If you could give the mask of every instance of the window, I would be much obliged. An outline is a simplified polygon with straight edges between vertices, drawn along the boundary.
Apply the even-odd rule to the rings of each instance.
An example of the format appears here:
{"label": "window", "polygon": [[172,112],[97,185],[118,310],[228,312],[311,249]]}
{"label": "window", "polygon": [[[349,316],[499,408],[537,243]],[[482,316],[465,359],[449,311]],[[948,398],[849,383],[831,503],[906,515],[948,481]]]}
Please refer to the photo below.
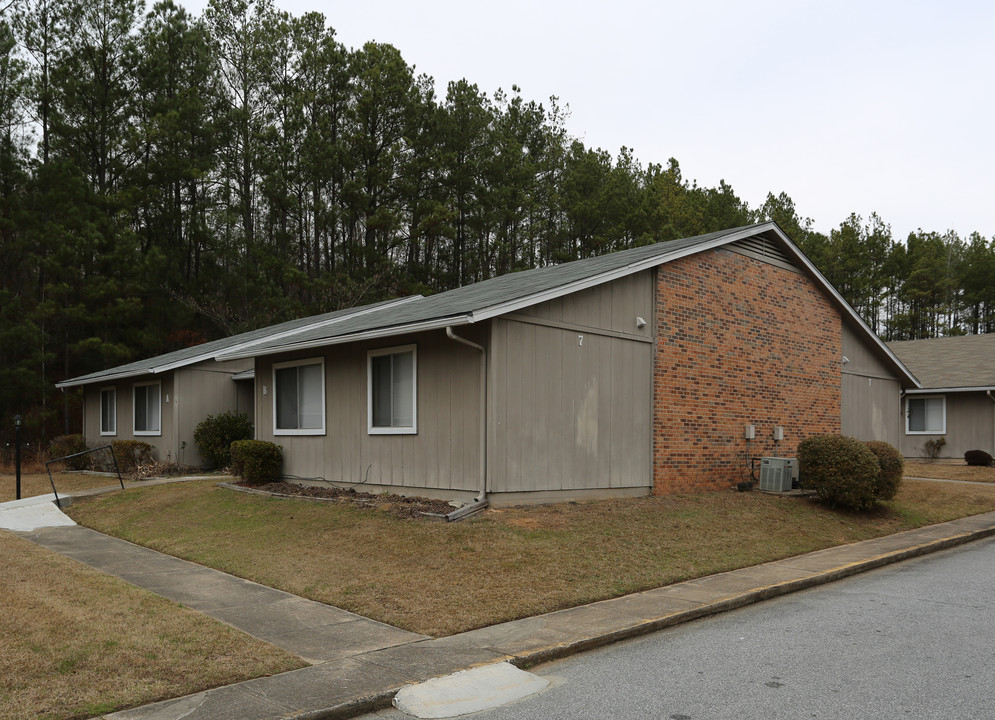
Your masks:
{"label": "window", "polygon": [[100,435],[116,435],[116,388],[111,387],[100,389]]}
{"label": "window", "polygon": [[932,396],[930,397],[908,397],[906,401],[906,434],[945,434],[945,396]]}
{"label": "window", "polygon": [[134,435],[160,435],[160,383],[137,384],[134,387]]}
{"label": "window", "polygon": [[415,345],[372,351],[368,354],[368,402],[369,434],[415,434],[417,430],[417,410],[416,406],[417,366]]}
{"label": "window", "polygon": [[274,400],[274,435],[319,435],[325,433],[324,388],[324,363],[321,359],[300,362],[275,364],[273,372]]}

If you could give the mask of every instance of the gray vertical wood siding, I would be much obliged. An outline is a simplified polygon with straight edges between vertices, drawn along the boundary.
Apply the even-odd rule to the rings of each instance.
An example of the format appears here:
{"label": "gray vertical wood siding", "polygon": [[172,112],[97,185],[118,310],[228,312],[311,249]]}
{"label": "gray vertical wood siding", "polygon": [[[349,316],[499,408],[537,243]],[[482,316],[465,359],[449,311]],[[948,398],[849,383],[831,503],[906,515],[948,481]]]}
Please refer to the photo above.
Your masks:
{"label": "gray vertical wood siding", "polygon": [[[284,450],[284,473],[308,479],[323,479],[332,482],[475,492],[480,489],[480,352],[449,340],[441,330],[378,341],[335,346],[293,354],[256,358],[256,437],[281,445]],[[417,433],[406,435],[368,434],[367,407],[367,351],[413,344],[417,345]],[[273,435],[272,367],[274,363],[319,357],[325,360],[326,434],[313,436]],[[459,328],[459,334],[481,343],[485,338],[486,328]]]}
{"label": "gray vertical wood siding", "polygon": [[841,434],[866,441],[873,440],[884,441],[900,449],[904,430],[904,422],[901,407],[901,386],[899,380],[866,343],[862,341],[845,322],[842,327],[842,354],[849,360],[842,365]]}
{"label": "gray vertical wood siding", "polygon": [[[197,364],[156,375],[150,375],[84,386],[84,434],[90,446],[108,444],[116,440],[138,440],[152,444],[154,457],[161,462],[173,462],[187,466],[202,467],[204,462],[196,448],[193,436],[197,425],[209,415],[237,410],[237,387],[230,375],[246,368],[248,361],[217,362],[212,359]],[[136,435],[133,431],[133,387],[148,382],[160,382],[160,435]],[[108,387],[115,387],[117,395],[117,433],[112,436],[100,436],[100,391]]]}
{"label": "gray vertical wood siding", "polygon": [[[157,375],[150,375],[84,386],[84,436],[89,447],[107,445],[117,440],[136,440],[148,443],[153,446],[153,457],[160,461],[176,461],[176,438],[174,417],[175,403],[173,372]],[[158,381],[160,385],[160,435],[134,435],[134,386]],[[110,436],[100,435],[100,393],[103,388],[116,388],[117,433]],[[165,402],[168,394],[169,402]]]}
{"label": "gray vertical wood siding", "polygon": [[[946,442],[940,453],[940,457],[949,458],[963,458],[965,451],[981,449],[995,456],[995,405],[984,392],[945,393],[946,413],[946,431],[945,435],[933,434],[905,434],[904,414],[901,427],[902,438],[900,448],[906,457],[925,457],[924,442],[944,438]],[[937,396],[945,396],[942,392]]]}
{"label": "gray vertical wood siding", "polygon": [[238,384],[231,379],[232,374],[248,369],[251,361],[233,361],[219,362],[210,360],[173,371],[175,388],[174,425],[175,441],[174,456],[181,465],[202,466],[206,464],[198,451],[194,438],[195,429],[207,416],[236,411],[238,403]]}
{"label": "gray vertical wood siding", "polygon": [[[492,328],[491,360],[492,420],[490,427],[490,491],[496,493],[602,490],[651,486],[651,413],[652,349],[651,341],[653,282],[650,270],[531,308],[519,314],[497,319]],[[636,316],[647,320],[646,328],[636,329]]]}

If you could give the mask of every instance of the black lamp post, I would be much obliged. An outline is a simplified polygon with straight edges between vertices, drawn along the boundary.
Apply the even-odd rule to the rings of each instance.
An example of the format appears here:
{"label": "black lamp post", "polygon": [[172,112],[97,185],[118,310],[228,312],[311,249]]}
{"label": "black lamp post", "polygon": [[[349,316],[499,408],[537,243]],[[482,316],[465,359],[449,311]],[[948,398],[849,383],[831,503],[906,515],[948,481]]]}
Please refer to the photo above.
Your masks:
{"label": "black lamp post", "polygon": [[21,500],[21,455],[20,432],[22,421],[21,415],[17,414],[14,419],[15,431],[15,457],[16,479],[16,499]]}

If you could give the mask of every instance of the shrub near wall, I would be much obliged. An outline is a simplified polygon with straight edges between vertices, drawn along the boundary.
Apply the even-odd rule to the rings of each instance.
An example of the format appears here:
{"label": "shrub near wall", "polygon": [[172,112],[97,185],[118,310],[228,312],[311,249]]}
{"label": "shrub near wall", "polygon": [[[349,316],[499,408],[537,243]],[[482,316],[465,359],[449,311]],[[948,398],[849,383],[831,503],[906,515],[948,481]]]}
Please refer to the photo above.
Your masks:
{"label": "shrub near wall", "polygon": [[[84,452],[87,448],[84,435],[64,435],[53,438],[49,447],[49,459],[55,459]],[[90,466],[87,456],[79,456],[65,461],[65,468],[71,470],[85,470]]]}
{"label": "shrub near wall", "polygon": [[231,443],[231,471],[250,485],[260,485],[279,481],[281,476],[282,460],[282,447],[270,442],[255,440],[242,440]]}
{"label": "shrub near wall", "polygon": [[[140,464],[148,464],[153,462],[152,453],[153,446],[146,442],[134,440],[115,440],[112,444],[112,449],[118,464],[119,471],[123,474],[134,472]],[[108,463],[113,464],[108,458]],[[112,466],[107,470],[113,470]]]}
{"label": "shrub near wall", "polygon": [[881,467],[875,454],[862,442],[852,438],[836,435],[818,435],[803,440],[798,448],[800,483],[803,487],[816,489],[819,499],[830,505],[855,510],[869,510],[878,499],[878,483]]}
{"label": "shrub near wall", "polygon": [[904,468],[904,459],[902,455],[894,446],[882,441],[867,441],[866,445],[877,458],[880,468],[879,478],[876,487],[877,500],[891,500],[896,496],[902,479]]}
{"label": "shrub near wall", "polygon": [[230,447],[233,442],[243,440],[251,439],[253,432],[252,424],[246,415],[226,412],[215,415],[210,415],[197,426],[194,433],[194,440],[202,457],[209,463],[218,468],[228,467],[231,463],[231,456]]}

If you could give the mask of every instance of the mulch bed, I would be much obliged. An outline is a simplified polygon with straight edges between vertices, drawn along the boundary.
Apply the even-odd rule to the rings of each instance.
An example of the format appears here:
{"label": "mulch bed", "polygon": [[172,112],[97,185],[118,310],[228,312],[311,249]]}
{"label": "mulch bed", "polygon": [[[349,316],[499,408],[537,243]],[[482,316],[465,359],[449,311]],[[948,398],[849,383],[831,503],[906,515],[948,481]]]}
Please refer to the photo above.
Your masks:
{"label": "mulch bed", "polygon": [[376,494],[329,486],[315,486],[281,481],[262,485],[249,485],[245,483],[236,483],[241,487],[274,495],[346,503],[380,510],[398,518],[419,519],[425,518],[425,513],[444,515],[456,509],[444,500],[436,500],[418,497],[406,497],[394,494]]}

